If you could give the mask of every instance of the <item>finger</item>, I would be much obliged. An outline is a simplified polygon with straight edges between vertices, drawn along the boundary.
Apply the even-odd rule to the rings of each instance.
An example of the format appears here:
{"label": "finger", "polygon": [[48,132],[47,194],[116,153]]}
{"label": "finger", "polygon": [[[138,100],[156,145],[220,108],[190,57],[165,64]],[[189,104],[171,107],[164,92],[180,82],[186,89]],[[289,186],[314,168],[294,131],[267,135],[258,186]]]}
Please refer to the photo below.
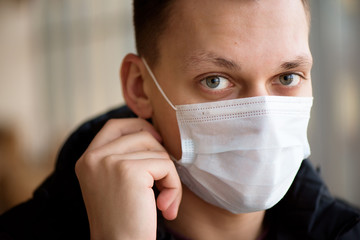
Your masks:
{"label": "finger", "polygon": [[[182,192],[180,179],[175,168],[174,163],[170,160],[152,160],[147,167],[148,172],[156,182],[157,187],[161,191],[157,199],[157,206],[162,212],[164,217],[169,220],[176,218],[178,210],[181,200]],[[143,161],[148,161],[147,159]]]}
{"label": "finger", "polygon": [[175,198],[171,198],[174,200],[168,200],[168,203],[172,202],[171,203],[168,207],[163,210],[161,210],[163,215],[165,219],[170,220],[174,220],[177,216],[181,200],[181,194],[174,194],[173,193],[173,197],[175,195]]}
{"label": "finger", "polygon": [[113,141],[95,149],[89,150],[84,154],[85,159],[97,159],[99,160],[112,155],[119,155],[137,152],[151,151],[158,152],[167,152],[164,148],[149,132],[145,131],[141,131],[123,136],[114,140]]}
{"label": "finger", "polygon": [[174,201],[176,194],[173,193],[174,189],[168,189],[164,188],[166,189],[162,189],[158,197],[157,198],[157,206],[159,209],[159,210],[163,211],[169,208],[169,207]]}
{"label": "finger", "polygon": [[108,156],[110,158],[114,160],[114,161],[123,160],[135,160],[154,159],[169,159],[169,154],[168,156],[167,152],[157,151],[138,151],[140,152],[136,152],[124,154],[115,154]]}
{"label": "finger", "polygon": [[131,119],[113,119],[109,120],[95,137],[91,143],[88,149],[92,149],[97,148],[122,136],[137,132],[146,131],[150,133],[154,138],[161,142],[161,138],[155,129],[150,123],[143,119],[137,118]]}
{"label": "finger", "polygon": [[[146,159],[138,161],[139,167],[141,166],[149,175],[153,180],[157,181],[157,183],[159,187],[159,189],[181,189],[181,183],[177,172],[173,162],[169,159],[163,160],[165,159],[151,159],[151,161]],[[153,183],[152,183],[150,187],[152,187]]]}

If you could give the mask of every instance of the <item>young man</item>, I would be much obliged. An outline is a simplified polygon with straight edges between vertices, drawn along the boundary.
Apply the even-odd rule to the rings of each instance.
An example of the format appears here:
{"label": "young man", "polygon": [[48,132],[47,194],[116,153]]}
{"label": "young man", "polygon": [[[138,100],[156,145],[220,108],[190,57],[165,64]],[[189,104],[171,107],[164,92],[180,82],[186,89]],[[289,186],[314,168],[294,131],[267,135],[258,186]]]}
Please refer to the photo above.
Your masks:
{"label": "young man", "polygon": [[307,0],[226,0],[134,1],[136,39],[139,55],[129,54],[124,59],[121,71],[123,93],[128,107],[115,110],[83,125],[66,143],[60,153],[55,173],[35,192],[33,199],[0,217],[0,237],[14,239],[25,237],[29,239],[133,239],[360,239],[360,214],[354,209],[332,198],[307,160],[301,161],[310,154],[306,136],[306,128],[312,101],[311,76],[312,59],[308,42],[310,20]]}

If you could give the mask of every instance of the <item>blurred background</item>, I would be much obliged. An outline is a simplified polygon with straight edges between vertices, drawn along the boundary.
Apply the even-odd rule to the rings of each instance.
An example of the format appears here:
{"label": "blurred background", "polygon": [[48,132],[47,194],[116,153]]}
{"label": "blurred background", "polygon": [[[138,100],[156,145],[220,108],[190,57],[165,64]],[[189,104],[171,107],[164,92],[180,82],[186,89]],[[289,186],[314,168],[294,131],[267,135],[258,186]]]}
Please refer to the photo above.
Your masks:
{"label": "blurred background", "polygon": [[[53,169],[57,152],[68,135],[80,124],[86,120],[123,103],[118,73],[122,59],[126,53],[135,51],[131,14],[131,0],[108,0],[104,1],[84,0],[0,0],[0,213],[12,206],[31,197],[32,191]],[[312,149],[311,161],[321,169],[321,173],[333,194],[360,207],[360,77],[360,0],[311,0],[312,13],[311,46],[314,58],[313,83],[315,99],[309,131],[309,138]]]}

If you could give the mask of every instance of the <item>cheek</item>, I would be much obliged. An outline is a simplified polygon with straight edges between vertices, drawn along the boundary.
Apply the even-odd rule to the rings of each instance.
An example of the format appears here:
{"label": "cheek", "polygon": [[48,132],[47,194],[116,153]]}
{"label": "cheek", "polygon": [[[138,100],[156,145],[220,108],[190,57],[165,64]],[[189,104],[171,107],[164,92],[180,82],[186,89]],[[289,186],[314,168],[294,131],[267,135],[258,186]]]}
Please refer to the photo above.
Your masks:
{"label": "cheek", "polygon": [[307,80],[306,81],[303,88],[301,90],[301,95],[299,96],[306,97],[311,97],[313,96],[312,91],[312,84],[311,79]]}
{"label": "cheek", "polygon": [[163,140],[163,145],[169,154],[177,159],[181,159],[181,146],[180,135],[177,121],[176,117],[176,113],[166,102],[162,101],[153,105],[157,107],[153,109],[153,114],[152,118],[153,124],[161,136]]}

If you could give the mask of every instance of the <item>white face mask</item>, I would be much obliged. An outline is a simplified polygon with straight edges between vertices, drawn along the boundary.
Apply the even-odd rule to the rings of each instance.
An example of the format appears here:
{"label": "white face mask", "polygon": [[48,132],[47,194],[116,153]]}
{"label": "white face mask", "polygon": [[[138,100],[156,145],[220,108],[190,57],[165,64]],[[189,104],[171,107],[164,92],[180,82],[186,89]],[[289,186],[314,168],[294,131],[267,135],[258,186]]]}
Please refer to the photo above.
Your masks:
{"label": "white face mask", "polygon": [[295,177],[303,159],[310,155],[310,149],[307,138],[307,129],[313,98],[309,97],[264,96],[195,104],[180,105],[174,106],[163,92],[151,70],[143,59],[145,65],[153,80],[168,103],[175,109],[181,138],[182,156],[181,160],[174,161],[181,180],[191,191],[207,202],[236,214],[258,211],[268,209],[281,200],[291,185]]}

